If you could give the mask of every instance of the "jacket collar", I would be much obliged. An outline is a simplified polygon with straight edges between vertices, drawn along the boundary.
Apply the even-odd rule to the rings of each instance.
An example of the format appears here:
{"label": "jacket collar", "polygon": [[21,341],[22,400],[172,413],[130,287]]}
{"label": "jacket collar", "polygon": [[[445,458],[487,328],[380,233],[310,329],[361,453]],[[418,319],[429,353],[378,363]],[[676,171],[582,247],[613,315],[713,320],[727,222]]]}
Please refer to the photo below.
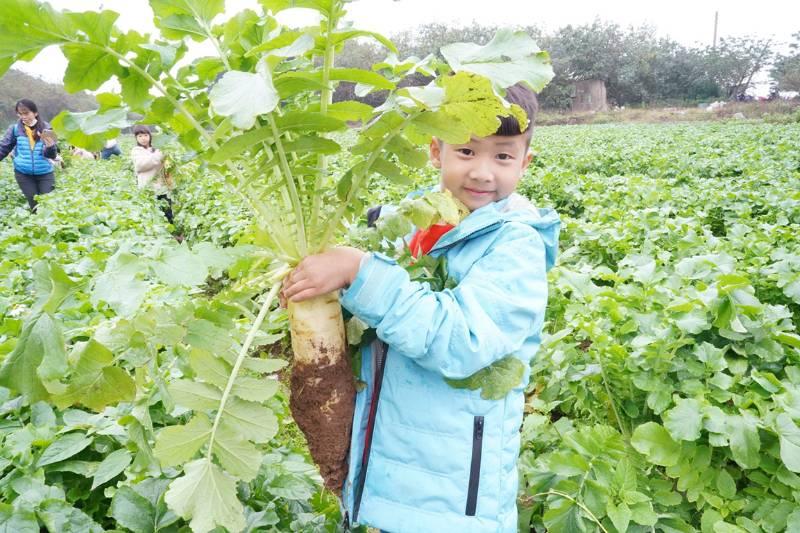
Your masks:
{"label": "jacket collar", "polygon": [[500,225],[504,222],[502,210],[505,205],[508,201],[510,197],[499,201],[491,203],[476,210],[469,214],[460,224],[444,235],[439,240],[431,250],[433,252],[453,245],[459,242],[491,230]]}

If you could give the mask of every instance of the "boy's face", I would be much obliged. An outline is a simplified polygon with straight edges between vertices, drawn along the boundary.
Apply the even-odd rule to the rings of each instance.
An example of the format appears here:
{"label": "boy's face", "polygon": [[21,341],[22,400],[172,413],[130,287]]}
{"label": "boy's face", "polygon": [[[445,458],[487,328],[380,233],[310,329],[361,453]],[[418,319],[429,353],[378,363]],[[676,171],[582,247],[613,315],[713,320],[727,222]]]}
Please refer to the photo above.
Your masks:
{"label": "boy's face", "polygon": [[513,193],[519,181],[532,159],[532,155],[528,149],[528,140],[525,134],[513,136],[501,136],[495,135],[481,138],[473,137],[468,143],[452,145],[433,139],[430,146],[430,158],[433,165],[441,170],[441,187],[449,191],[472,211],[491,203],[505,198]]}

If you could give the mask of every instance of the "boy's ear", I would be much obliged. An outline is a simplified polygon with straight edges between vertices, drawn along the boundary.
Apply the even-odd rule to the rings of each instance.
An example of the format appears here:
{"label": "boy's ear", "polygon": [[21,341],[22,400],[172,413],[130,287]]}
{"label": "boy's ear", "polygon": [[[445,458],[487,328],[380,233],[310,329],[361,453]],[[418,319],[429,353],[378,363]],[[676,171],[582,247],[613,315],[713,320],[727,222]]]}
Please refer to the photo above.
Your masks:
{"label": "boy's ear", "polygon": [[441,168],[441,142],[437,137],[433,137],[430,143],[429,152],[430,161],[435,168]]}
{"label": "boy's ear", "polygon": [[533,159],[533,154],[529,147],[524,157],[522,162],[521,173],[523,173],[526,171]]}

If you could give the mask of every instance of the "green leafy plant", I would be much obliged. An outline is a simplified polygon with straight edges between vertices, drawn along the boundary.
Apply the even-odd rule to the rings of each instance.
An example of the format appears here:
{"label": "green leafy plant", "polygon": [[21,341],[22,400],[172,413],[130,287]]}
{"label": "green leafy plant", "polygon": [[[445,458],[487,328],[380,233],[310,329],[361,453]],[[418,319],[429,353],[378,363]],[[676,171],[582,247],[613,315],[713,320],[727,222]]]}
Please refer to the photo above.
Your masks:
{"label": "green leafy plant", "polygon": [[[420,167],[425,157],[417,147],[435,135],[448,142],[464,142],[472,135],[487,136],[498,130],[498,115],[514,114],[525,123],[521,108],[503,102],[503,88],[521,81],[538,90],[553,76],[547,57],[524,32],[501,31],[487,45],[452,44],[442,51],[448,64],[419,63],[415,70],[438,76],[429,86],[396,89],[406,65],[388,65],[380,72],[335,67],[335,53],[348,39],[371,37],[396,53],[394,46],[382,36],[341,25],[346,2],[342,0],[303,1],[261,0],[262,13],[246,10],[217,25],[214,21],[224,10],[224,2],[150,1],[161,37],[153,38],[131,31],[122,34],[114,25],[118,15],[112,11],[75,13],[59,11],[30,0],[12,0],[0,17],[12,29],[0,37],[0,73],[18,60],[31,59],[45,46],[58,45],[69,60],[64,82],[67,90],[96,89],[113,77],[121,84],[121,95],[100,95],[101,108],[96,113],[59,116],[53,124],[70,142],[96,148],[104,138],[116,135],[129,111],[144,113],[144,121],[176,133],[178,142],[224,182],[252,210],[251,234],[246,237],[259,249],[260,263],[253,267],[255,286],[268,294],[223,383],[209,383],[210,375],[199,375],[172,393],[177,403],[196,412],[191,422],[165,434],[172,450],[176,433],[193,435],[180,459],[187,462],[206,443],[205,459],[184,463],[184,476],[172,482],[165,500],[199,532],[219,525],[242,528],[244,517],[236,502],[235,481],[254,474],[229,458],[231,448],[253,452],[247,441],[234,439],[230,430],[236,407],[248,401],[236,393],[245,377],[238,376],[253,338],[270,309],[283,277],[301,258],[333,246],[346,224],[362,210],[366,184],[373,173],[399,182],[407,178],[400,166]],[[346,355],[342,314],[335,293],[290,306],[288,312],[294,352],[291,402],[294,419],[305,433],[328,487],[338,492],[343,482],[355,390]],[[390,90],[388,101],[377,109],[351,102],[331,103],[332,88],[340,81],[357,82],[360,91]],[[331,171],[327,158],[343,149],[329,134],[346,129],[348,121],[361,123],[352,153],[363,157],[341,173]],[[320,25],[297,31],[280,26],[272,15],[291,7],[311,8],[320,14]],[[210,43],[218,54],[178,67],[188,39]],[[261,429],[270,426],[254,404],[245,418]],[[207,434],[203,410],[215,412]],[[267,430],[253,434],[257,443],[272,437]],[[212,352],[211,359],[220,365],[225,356]],[[220,490],[199,491],[212,485]]]}

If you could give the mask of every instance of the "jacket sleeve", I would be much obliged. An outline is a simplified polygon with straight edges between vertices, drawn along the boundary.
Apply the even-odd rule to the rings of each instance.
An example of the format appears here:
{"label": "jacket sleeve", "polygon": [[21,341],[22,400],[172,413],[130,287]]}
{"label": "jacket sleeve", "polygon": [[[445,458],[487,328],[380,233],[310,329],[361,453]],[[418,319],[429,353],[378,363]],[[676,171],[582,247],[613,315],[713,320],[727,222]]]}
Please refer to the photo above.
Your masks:
{"label": "jacket sleeve", "polygon": [[7,131],[0,142],[0,162],[13,150],[16,145],[16,137],[14,134],[14,126],[12,125]]}
{"label": "jacket sleeve", "polygon": [[544,243],[535,229],[521,223],[508,223],[503,228],[489,252],[478,259],[456,287],[439,292],[432,291],[427,284],[411,281],[407,272],[393,261],[379,254],[373,254],[364,261],[353,284],[342,294],[342,305],[377,330],[377,335],[397,351],[426,368],[453,379],[462,379],[520,349],[525,341],[543,322],[547,298],[547,286]]}
{"label": "jacket sleeve", "polygon": [[135,147],[132,151],[132,157],[135,170],[137,173],[146,172],[155,168],[156,168],[162,164],[163,156],[162,152],[158,151],[151,152],[145,149]]}

